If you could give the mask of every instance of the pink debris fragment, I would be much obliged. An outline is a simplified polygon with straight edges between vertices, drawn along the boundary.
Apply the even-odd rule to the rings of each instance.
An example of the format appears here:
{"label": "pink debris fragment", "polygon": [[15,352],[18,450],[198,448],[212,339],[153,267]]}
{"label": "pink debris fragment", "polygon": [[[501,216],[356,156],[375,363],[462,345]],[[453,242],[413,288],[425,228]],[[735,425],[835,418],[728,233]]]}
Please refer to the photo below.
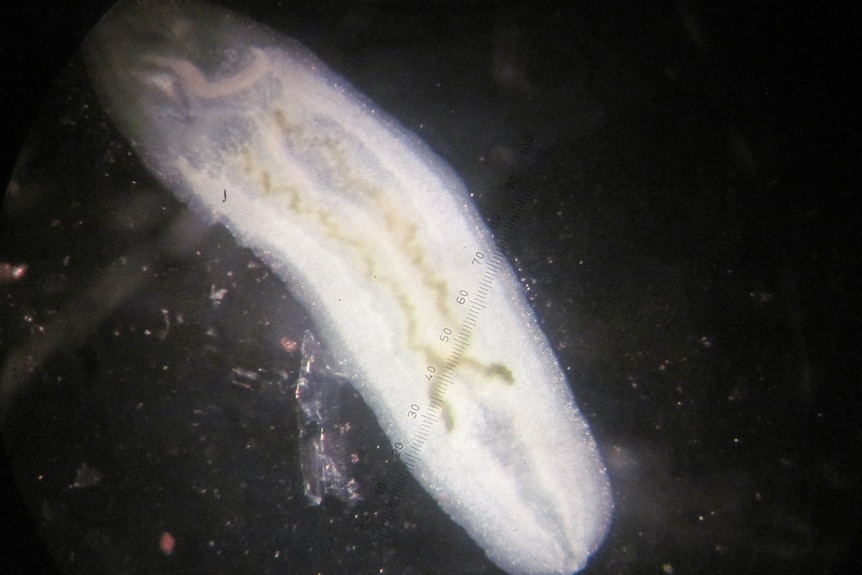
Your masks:
{"label": "pink debris fragment", "polygon": [[159,545],[161,551],[167,556],[171,555],[175,546],[176,541],[174,537],[167,531],[162,533],[160,538]]}

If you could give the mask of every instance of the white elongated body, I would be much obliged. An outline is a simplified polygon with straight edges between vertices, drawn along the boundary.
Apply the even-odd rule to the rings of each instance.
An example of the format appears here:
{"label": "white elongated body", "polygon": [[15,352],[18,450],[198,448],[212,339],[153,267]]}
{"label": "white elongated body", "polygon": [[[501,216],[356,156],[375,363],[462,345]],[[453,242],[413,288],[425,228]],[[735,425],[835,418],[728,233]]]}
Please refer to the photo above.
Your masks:
{"label": "white elongated body", "polygon": [[491,235],[457,176],[415,137],[361,95],[296,42],[213,6],[169,2],[117,5],[85,43],[85,57],[94,85],[110,116],[151,172],[201,216],[229,227],[238,242],[249,247],[277,273],[308,310],[333,357],[373,411],[388,438],[412,451],[407,466],[419,482],[500,567],[514,574],[565,574],[581,569],[606,534],[612,507],[609,485],[595,442],[514,274],[500,257]]}

